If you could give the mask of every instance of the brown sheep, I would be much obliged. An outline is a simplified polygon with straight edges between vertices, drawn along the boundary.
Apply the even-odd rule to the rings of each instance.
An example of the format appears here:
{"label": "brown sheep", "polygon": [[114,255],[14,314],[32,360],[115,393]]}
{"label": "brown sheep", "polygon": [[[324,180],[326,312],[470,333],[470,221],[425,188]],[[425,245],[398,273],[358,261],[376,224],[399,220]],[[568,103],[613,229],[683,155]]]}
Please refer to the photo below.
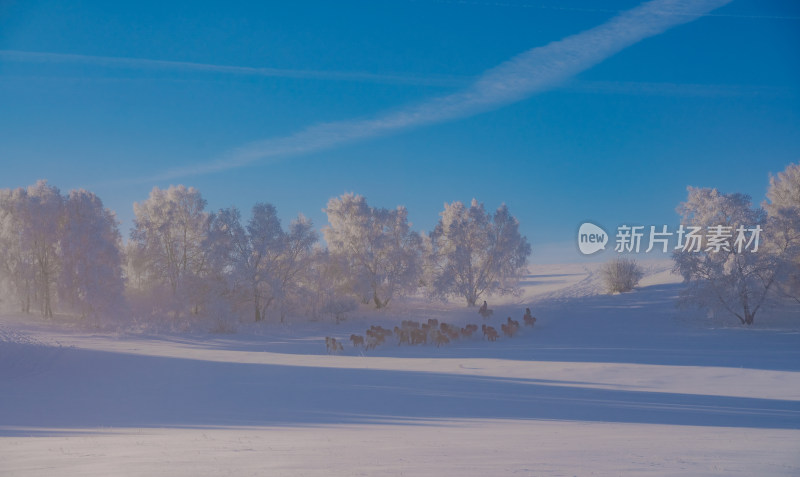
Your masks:
{"label": "brown sheep", "polygon": [[337,353],[344,350],[342,344],[332,337],[326,337],[325,342],[326,340],[326,349],[328,353]]}
{"label": "brown sheep", "polygon": [[468,324],[468,325],[460,330],[461,335],[466,338],[470,337],[472,336],[474,332],[476,332],[478,328],[477,325],[472,324]]}
{"label": "brown sheep", "polygon": [[513,337],[517,333],[519,329],[519,322],[515,321],[508,317],[506,324],[501,325],[501,328],[504,334],[509,337]]}
{"label": "brown sheep", "polygon": [[433,332],[433,337],[434,341],[436,344],[437,348],[444,344],[449,344],[450,342],[449,338],[443,333],[437,330]]}
{"label": "brown sheep", "polygon": [[394,333],[398,340],[398,345],[407,344],[411,344],[411,332],[406,329],[402,329],[396,326],[394,328]]}
{"label": "brown sheep", "polygon": [[351,333],[350,340],[353,344],[354,347],[364,346],[365,342],[363,336],[356,335]]}
{"label": "brown sheep", "polygon": [[366,340],[366,347],[365,345],[366,350],[373,350],[378,346],[384,343],[385,339],[382,334],[374,334],[368,336]]}
{"label": "brown sheep", "polygon": [[427,339],[428,335],[426,331],[422,329],[416,329],[411,331],[411,336],[412,344],[427,344]]}
{"label": "brown sheep", "polygon": [[460,331],[458,327],[445,323],[441,323],[440,328],[441,333],[445,334],[451,340],[457,340],[460,336]]}

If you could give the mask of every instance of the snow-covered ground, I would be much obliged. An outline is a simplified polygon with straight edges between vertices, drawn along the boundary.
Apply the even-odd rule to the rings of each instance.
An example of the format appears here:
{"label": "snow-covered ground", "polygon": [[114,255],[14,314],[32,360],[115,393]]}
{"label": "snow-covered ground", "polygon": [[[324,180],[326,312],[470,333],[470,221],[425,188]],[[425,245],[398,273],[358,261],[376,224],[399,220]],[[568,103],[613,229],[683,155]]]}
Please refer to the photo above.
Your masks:
{"label": "snow-covered ground", "polygon": [[[675,309],[674,302],[681,285],[665,264],[654,263],[636,292],[613,296],[601,295],[596,265],[538,265],[524,283],[524,295],[489,301],[496,314],[489,321],[498,329],[508,315],[520,322],[525,305],[539,318],[534,328],[524,327],[517,336],[490,343],[478,336],[442,346],[399,346],[392,341],[368,353],[352,347],[346,338],[374,324],[392,328],[402,320],[425,321],[432,318],[459,325],[484,323],[474,308],[413,300],[393,303],[388,311],[362,310],[341,324],[317,323],[242,325],[236,334],[146,334],[97,332],[16,315],[0,316],[0,475],[436,475],[800,475],[800,322],[786,313],[765,318],[748,330],[731,321],[709,321],[696,311]],[[341,355],[326,355],[324,336],[346,340]]]}

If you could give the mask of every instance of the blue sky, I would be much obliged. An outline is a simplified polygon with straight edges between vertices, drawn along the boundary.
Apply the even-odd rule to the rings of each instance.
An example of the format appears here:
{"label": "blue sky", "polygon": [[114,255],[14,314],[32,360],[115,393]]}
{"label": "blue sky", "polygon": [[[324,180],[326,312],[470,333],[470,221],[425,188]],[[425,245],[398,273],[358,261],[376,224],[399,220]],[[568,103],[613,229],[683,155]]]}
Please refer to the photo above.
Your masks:
{"label": "blue sky", "polygon": [[117,213],[126,236],[133,216],[132,203],[147,198],[151,187],[182,183],[199,188],[212,209],[236,205],[246,214],[257,200],[275,203],[285,223],[301,211],[321,227],[327,222],[322,209],[329,198],[353,190],[378,207],[407,206],[416,229],[431,231],[445,202],[476,198],[492,209],[505,201],[533,245],[534,261],[575,260],[574,235],[580,222],[588,219],[612,229],[620,224],[677,224],[676,205],[686,197],[686,185],[749,193],[760,203],[770,176],[800,158],[800,2],[717,0],[690,2],[691,9],[680,8],[681,1],[647,4],[637,1],[437,0],[305,1],[286,2],[46,2],[0,2],[0,187],[20,187],[44,177],[63,190],[86,187]]}

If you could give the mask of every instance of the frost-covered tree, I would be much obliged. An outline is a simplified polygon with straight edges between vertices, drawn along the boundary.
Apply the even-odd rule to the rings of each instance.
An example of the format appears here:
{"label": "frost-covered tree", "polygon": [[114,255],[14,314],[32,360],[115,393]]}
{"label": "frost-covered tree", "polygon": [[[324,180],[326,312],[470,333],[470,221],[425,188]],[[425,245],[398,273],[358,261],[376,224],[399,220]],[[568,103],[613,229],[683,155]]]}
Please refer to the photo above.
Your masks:
{"label": "frost-covered tree", "polygon": [[93,193],[83,190],[71,191],[64,204],[64,217],[59,246],[60,266],[58,289],[60,299],[83,316],[92,316],[97,317],[110,311],[124,301],[123,295],[122,260],[120,250],[121,238],[114,213],[103,207],[102,201]]}
{"label": "frost-covered tree", "polygon": [[54,297],[53,290],[58,277],[59,265],[59,247],[60,232],[63,222],[64,199],[60,193],[59,189],[42,180],[27,189],[27,200],[23,202],[20,212],[23,224],[22,233],[22,245],[32,254],[34,269],[34,296],[39,304],[42,315],[46,317],[52,317]]}
{"label": "frost-covered tree", "polygon": [[318,240],[318,234],[313,228],[313,222],[300,214],[290,224],[288,229],[284,234],[282,252],[278,259],[275,274],[276,293],[280,310],[281,322],[290,310],[299,306],[305,295],[303,288],[307,286],[309,272],[314,260],[314,246]]}
{"label": "frost-covered tree", "polygon": [[298,310],[314,318],[319,318],[323,316],[331,316],[338,322],[345,317],[347,313],[358,308],[358,303],[353,297],[345,277],[345,263],[331,255],[328,249],[320,246],[315,246],[312,250],[309,267],[304,271],[303,286],[299,291],[300,299]]}
{"label": "frost-covered tree", "polygon": [[446,205],[438,223],[430,237],[429,269],[432,276],[428,279],[433,296],[459,296],[465,298],[468,306],[474,306],[478,299],[494,293],[504,294],[513,292],[518,288],[519,278],[524,271],[531,248],[525,237],[520,234],[518,221],[510,214],[506,205],[501,205],[493,215],[486,212],[482,204],[473,199],[469,207],[458,201]]}
{"label": "frost-covered tree", "polygon": [[780,264],[781,266],[776,283],[776,287],[782,294],[800,302],[800,164],[790,164],[785,170],[770,178],[770,182],[764,207],[768,213],[773,244],[784,251]]}
{"label": "frost-covered tree", "polygon": [[241,223],[241,214],[237,208],[231,207],[219,211],[211,215],[209,231],[205,246],[208,256],[208,275],[206,280],[208,285],[207,313],[209,317],[216,320],[216,331],[232,330],[236,319],[250,310],[247,306],[250,297],[248,281],[241,264],[247,262],[249,255],[249,245],[245,230]]}
{"label": "frost-covered tree", "polygon": [[282,320],[300,295],[298,291],[303,285],[303,274],[309,268],[312,254],[312,248],[318,239],[312,223],[301,215],[290,224],[288,232],[283,230],[275,208],[272,204],[260,203],[254,206],[247,227],[242,227],[240,212],[234,208],[221,210],[212,217],[208,245],[211,266],[226,284],[226,292],[233,301],[250,303],[255,322],[265,319],[267,311],[270,307],[278,308]]}
{"label": "frost-covered tree", "polygon": [[[682,217],[681,225],[690,231],[689,227],[699,227],[695,235],[701,239],[690,246],[688,235],[683,237],[683,247],[673,254],[675,264],[674,269],[683,276],[686,287],[681,294],[682,303],[730,313],[738,318],[742,324],[752,324],[755,317],[764,304],[775,281],[779,252],[771,252],[764,245],[770,241],[767,232],[761,232],[759,248],[755,248],[755,230],[768,228],[764,209],[752,207],[750,197],[740,193],[722,194],[716,189],[688,187],[688,200],[676,209]],[[726,234],[728,246],[718,246],[724,241],[714,241],[713,237],[719,238]]]}
{"label": "frost-covered tree", "polygon": [[601,268],[601,273],[604,285],[608,293],[622,293],[630,291],[636,287],[643,276],[643,271],[636,261],[632,259],[622,257],[618,257],[606,263]]}
{"label": "frost-covered tree", "polygon": [[28,199],[27,190],[22,188],[12,190],[8,189],[0,190],[0,279],[6,295],[15,299],[21,312],[30,313],[34,295],[35,270],[32,249],[24,241],[24,230],[28,227],[23,218]]}
{"label": "frost-covered tree", "polygon": [[765,204],[765,208],[771,215],[775,215],[782,209],[791,209],[800,208],[800,164],[790,164],[785,170],[770,178],[770,184],[767,193],[767,198],[769,202]]}
{"label": "frost-covered tree", "polygon": [[207,276],[207,251],[205,247],[209,223],[209,215],[205,210],[206,202],[196,189],[179,185],[164,190],[154,187],[148,199],[141,203],[134,203],[134,228],[131,233],[131,240],[135,245],[143,276],[143,282],[150,288],[157,300],[162,301],[177,317],[189,306],[195,313],[206,297],[204,280]]}
{"label": "frost-covered tree", "polygon": [[279,292],[277,272],[279,260],[284,250],[285,238],[276,209],[272,204],[260,203],[253,207],[252,216],[247,226],[247,235],[250,252],[250,258],[244,265],[252,291],[255,317],[255,321],[259,321],[265,318],[266,309],[270,307]]}
{"label": "frost-covered tree", "polygon": [[250,253],[248,239],[244,228],[241,223],[241,212],[235,207],[221,209],[210,216],[209,232],[204,246],[208,254],[208,266],[211,274],[221,281],[225,289],[232,290],[241,289],[247,284],[240,265],[248,260]]}
{"label": "frost-covered tree", "polygon": [[394,296],[415,290],[422,272],[422,240],[419,234],[411,230],[406,209],[400,206],[393,210],[370,207],[363,196],[349,193],[329,200],[326,210],[329,224],[323,231],[332,259],[342,262],[346,282],[350,292],[366,303],[372,301],[378,309],[386,307]]}

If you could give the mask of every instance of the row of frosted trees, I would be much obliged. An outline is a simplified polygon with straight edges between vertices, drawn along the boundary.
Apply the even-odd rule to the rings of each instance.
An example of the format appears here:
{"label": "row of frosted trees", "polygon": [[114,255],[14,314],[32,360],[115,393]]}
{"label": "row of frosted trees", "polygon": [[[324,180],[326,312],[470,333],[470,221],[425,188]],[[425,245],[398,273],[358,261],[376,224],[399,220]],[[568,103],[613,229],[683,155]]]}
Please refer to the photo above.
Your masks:
{"label": "row of frosted trees", "polygon": [[436,227],[429,235],[412,231],[406,208],[387,209],[370,207],[363,196],[346,194],[327,202],[328,225],[322,230],[327,247],[322,245],[311,221],[300,215],[284,228],[273,205],[256,203],[246,220],[235,207],[210,212],[198,190],[181,186],[153,190],[147,200],[134,204],[135,220],[128,242],[123,244],[114,214],[94,194],[79,189],[66,195],[42,180],[29,188],[0,191],[0,276],[4,299],[24,312],[38,311],[51,318],[55,311],[97,318],[128,312],[143,318],[206,316],[218,319],[283,320],[288,316],[318,317],[329,315],[338,318],[362,303],[384,308],[397,296],[424,292],[430,298],[460,297],[470,306],[489,294],[514,292],[531,249],[505,205],[490,214],[475,199],[468,205],[458,202],[447,204]]}

